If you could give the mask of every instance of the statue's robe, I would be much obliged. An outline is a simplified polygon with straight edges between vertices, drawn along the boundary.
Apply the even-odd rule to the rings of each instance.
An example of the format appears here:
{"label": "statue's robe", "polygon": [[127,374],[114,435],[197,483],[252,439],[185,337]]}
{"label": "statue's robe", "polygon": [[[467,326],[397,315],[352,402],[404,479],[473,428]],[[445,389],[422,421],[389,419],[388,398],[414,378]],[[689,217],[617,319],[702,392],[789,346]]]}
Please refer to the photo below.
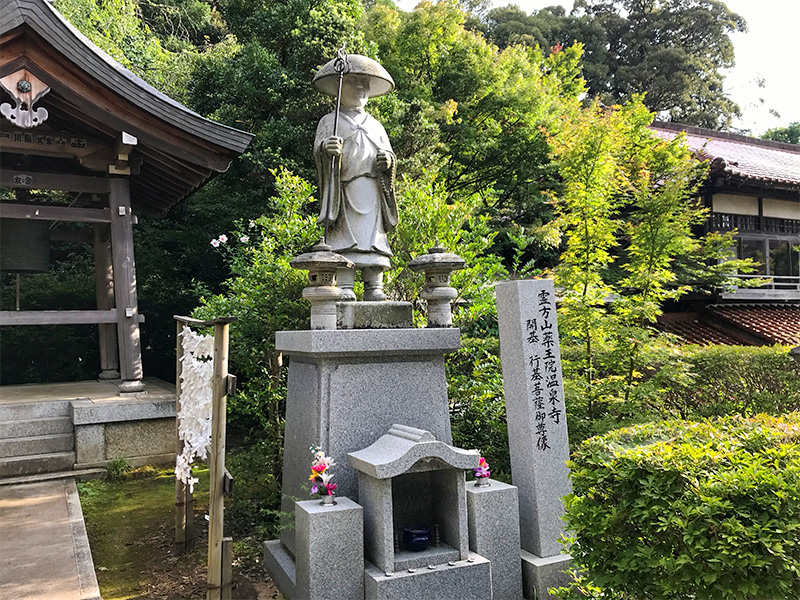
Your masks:
{"label": "statue's robe", "polygon": [[[384,128],[377,120],[365,112],[343,112],[339,116],[338,136],[343,139],[342,156],[334,161],[333,177],[331,181],[331,160],[325,149],[325,143],[333,134],[334,113],[330,113],[320,120],[316,134],[314,153],[319,179],[321,199],[319,222],[324,223],[330,197],[328,243],[335,252],[342,253],[359,266],[382,264],[388,267],[388,257],[392,255],[385,233],[394,229],[398,221],[398,214],[394,191],[395,169],[396,160]],[[389,171],[378,169],[377,156],[380,149],[391,156],[391,167]]]}

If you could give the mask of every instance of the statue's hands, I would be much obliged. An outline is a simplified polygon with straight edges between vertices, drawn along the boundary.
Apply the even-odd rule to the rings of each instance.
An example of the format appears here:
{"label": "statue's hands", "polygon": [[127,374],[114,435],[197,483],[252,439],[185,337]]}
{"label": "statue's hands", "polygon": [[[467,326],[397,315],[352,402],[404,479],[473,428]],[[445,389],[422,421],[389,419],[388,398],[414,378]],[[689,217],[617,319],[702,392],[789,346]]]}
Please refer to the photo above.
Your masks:
{"label": "statue's hands", "polygon": [[393,165],[393,155],[383,150],[379,150],[377,154],[377,164],[380,169],[386,171],[390,170]]}
{"label": "statue's hands", "polygon": [[329,155],[334,156],[340,156],[342,153],[343,138],[336,136],[330,136],[326,141],[324,145],[326,151]]}

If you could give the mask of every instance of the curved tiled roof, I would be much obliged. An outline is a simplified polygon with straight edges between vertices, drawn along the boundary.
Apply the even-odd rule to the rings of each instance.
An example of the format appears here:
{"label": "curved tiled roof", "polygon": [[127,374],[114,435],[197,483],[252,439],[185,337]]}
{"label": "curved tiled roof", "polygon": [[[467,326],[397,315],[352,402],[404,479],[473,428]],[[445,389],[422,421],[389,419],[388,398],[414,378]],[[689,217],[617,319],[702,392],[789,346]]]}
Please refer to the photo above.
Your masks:
{"label": "curved tiled roof", "polygon": [[701,345],[741,345],[745,342],[716,329],[702,322],[698,319],[686,320],[674,321],[662,324],[661,329],[667,332],[678,336],[683,339],[686,343]]}
{"label": "curved tiled roof", "polygon": [[672,123],[653,122],[651,129],[656,135],[664,139],[672,139],[681,132],[685,132],[687,144],[698,156],[711,162],[712,174],[724,174],[732,177],[757,183],[766,183],[800,190],[800,146],[796,145],[755,138]]}
{"label": "curved tiled roof", "polygon": [[707,308],[714,316],[771,344],[779,344],[796,345],[800,344],[800,305],[795,304],[790,305],[743,304],[741,305],[712,305]]}

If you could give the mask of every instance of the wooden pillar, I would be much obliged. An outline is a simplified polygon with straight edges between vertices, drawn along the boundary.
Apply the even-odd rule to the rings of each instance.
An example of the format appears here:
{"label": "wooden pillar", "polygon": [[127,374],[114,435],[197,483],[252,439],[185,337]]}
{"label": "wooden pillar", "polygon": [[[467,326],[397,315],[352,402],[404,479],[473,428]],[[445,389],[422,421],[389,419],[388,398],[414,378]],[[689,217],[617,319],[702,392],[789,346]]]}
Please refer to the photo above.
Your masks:
{"label": "wooden pillar", "polygon": [[[109,227],[104,224],[95,224],[93,228],[94,236],[94,257],[96,280],[97,310],[103,310],[114,309],[114,288],[112,258]],[[100,365],[101,369],[99,376],[101,380],[119,379],[120,375],[119,370],[119,356],[117,330],[114,324],[99,324]]]}
{"label": "wooden pillar", "polygon": [[221,600],[223,579],[223,534],[224,512],[223,483],[225,467],[226,419],[226,408],[228,377],[228,350],[229,322],[216,322],[214,329],[214,366],[212,412],[212,431],[211,446],[208,462],[210,479],[209,498],[208,560],[207,591],[207,600]]}
{"label": "wooden pillar", "polygon": [[117,329],[119,346],[120,368],[122,379],[121,392],[135,392],[144,390],[141,356],[138,304],[137,297],[129,181],[123,178],[111,178],[109,182],[109,201],[111,216],[111,235],[113,266],[114,292],[118,317]]}

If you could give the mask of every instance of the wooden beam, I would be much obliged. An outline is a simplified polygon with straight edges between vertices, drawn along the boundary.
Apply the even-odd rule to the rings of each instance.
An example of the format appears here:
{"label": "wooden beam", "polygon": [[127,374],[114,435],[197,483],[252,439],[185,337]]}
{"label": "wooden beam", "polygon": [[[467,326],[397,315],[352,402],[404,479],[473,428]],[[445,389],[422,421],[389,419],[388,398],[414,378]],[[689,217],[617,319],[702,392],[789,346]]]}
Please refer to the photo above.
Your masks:
{"label": "wooden beam", "polygon": [[50,129],[38,128],[34,130],[22,130],[0,131],[0,148],[5,152],[34,155],[80,158],[103,151],[107,151],[110,157],[113,150],[112,145],[96,138],[85,136],[79,136],[72,133],[55,131]]}
{"label": "wooden beam", "polygon": [[82,311],[0,311],[0,326],[33,325],[76,325],[110,323],[116,323],[118,318],[116,310],[84,310]]}
{"label": "wooden beam", "polygon": [[135,265],[129,180],[121,178],[109,179],[110,185],[109,201],[111,212],[111,235],[115,302],[119,317],[117,321],[119,344],[120,370],[123,382],[141,382],[143,375],[142,368]]}
{"label": "wooden beam", "polygon": [[43,189],[103,194],[109,194],[109,179],[74,175],[49,173],[14,171],[0,168],[0,186],[21,189]]}
{"label": "wooden beam", "polygon": [[100,223],[111,223],[111,216],[109,208],[98,209],[47,205],[17,204],[4,203],[0,202],[0,218],[79,222]]}

